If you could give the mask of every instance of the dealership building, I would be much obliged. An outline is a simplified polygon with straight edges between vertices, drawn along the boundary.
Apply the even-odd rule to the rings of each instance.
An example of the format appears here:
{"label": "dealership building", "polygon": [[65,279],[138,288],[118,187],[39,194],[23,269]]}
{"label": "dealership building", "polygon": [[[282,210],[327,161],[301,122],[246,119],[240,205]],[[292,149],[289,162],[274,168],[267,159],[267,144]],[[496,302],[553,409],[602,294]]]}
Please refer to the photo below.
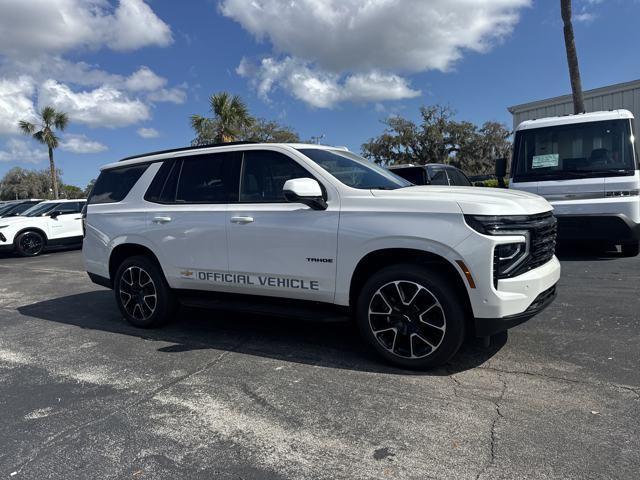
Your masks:
{"label": "dealership building", "polygon": [[[638,132],[637,126],[640,125],[640,79],[635,81],[627,82],[590,90],[583,92],[585,108],[587,112],[612,110],[617,109],[625,109],[632,112],[636,120],[636,132]],[[568,115],[573,113],[573,102],[571,94],[557,97],[513,106],[507,109],[513,116],[513,126],[514,130],[522,121],[547,117]]]}

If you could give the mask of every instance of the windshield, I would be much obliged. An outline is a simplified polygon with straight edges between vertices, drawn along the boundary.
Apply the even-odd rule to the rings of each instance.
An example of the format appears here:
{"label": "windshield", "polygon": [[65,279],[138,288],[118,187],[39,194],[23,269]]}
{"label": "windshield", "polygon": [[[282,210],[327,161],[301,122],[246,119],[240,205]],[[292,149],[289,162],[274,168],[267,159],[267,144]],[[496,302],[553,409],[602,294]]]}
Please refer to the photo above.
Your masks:
{"label": "windshield", "polygon": [[24,216],[33,217],[40,216],[47,213],[55,208],[60,204],[57,203],[42,203],[34,206],[25,211],[22,215]]}
{"label": "windshield", "polygon": [[411,183],[383,168],[357,155],[347,151],[308,148],[298,150],[308,157],[341,182],[350,187],[360,189],[375,189],[392,190],[412,185]]}
{"label": "windshield", "polygon": [[626,119],[575,124],[519,131],[516,136],[513,171],[514,181],[532,181],[545,179],[552,180],[632,174],[636,167],[633,152],[633,139],[630,122]]}
{"label": "windshield", "polygon": [[16,205],[14,204],[9,204],[5,205],[0,205],[0,216],[10,212]]}

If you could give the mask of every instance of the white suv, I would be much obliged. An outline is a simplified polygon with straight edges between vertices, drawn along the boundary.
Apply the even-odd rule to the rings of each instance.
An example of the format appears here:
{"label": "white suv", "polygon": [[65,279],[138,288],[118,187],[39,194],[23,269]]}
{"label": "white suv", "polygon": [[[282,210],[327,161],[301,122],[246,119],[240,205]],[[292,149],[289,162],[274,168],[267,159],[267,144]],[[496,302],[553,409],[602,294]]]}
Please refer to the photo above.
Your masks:
{"label": "white suv", "polygon": [[20,216],[0,218],[0,250],[9,251],[14,251],[22,256],[37,256],[47,247],[53,246],[82,244],[82,217],[81,212],[87,201],[83,200],[54,200],[41,202],[23,212]]}
{"label": "white suv", "polygon": [[554,255],[556,224],[550,204],[538,195],[504,190],[466,187],[416,186],[344,149],[306,144],[228,144],[223,146],[187,148],[133,157],[103,167],[88,202],[83,250],[88,274],[95,283],[115,289],[115,297],[123,316],[135,326],[154,327],[171,319],[179,302],[191,305],[215,305],[259,312],[314,316],[337,309],[353,314],[363,336],[383,357],[399,366],[420,368],[443,364],[456,353],[466,333],[486,337],[529,319],[553,301],[561,267]]}

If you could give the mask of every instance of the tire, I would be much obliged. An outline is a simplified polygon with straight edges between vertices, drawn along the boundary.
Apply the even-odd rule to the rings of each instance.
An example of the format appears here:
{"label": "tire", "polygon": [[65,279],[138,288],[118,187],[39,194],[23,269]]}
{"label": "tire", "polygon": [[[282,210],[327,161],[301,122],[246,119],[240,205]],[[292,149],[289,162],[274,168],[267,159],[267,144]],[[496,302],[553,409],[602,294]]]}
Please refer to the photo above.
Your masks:
{"label": "tire", "polygon": [[46,244],[46,239],[42,234],[34,230],[30,230],[22,233],[17,236],[14,242],[15,251],[21,256],[26,257],[33,257],[39,255],[43,250]]}
{"label": "tire", "polygon": [[356,308],[356,320],[361,334],[370,346],[387,361],[393,365],[411,369],[424,369],[443,365],[459,350],[465,335],[465,311],[462,300],[452,287],[450,282],[441,275],[425,267],[402,264],[385,268],[374,274],[365,284],[360,291]]}
{"label": "tire", "polygon": [[145,256],[135,256],[127,258],[118,268],[114,280],[114,290],[117,304],[124,318],[134,326],[142,328],[153,328],[161,326],[173,319],[177,308],[177,301],[173,292],[167,283],[161,270],[157,263]]}
{"label": "tire", "polygon": [[629,243],[623,243],[621,246],[621,250],[622,256],[627,257],[633,257],[637,256],[640,252],[640,242],[635,241],[637,242]]}

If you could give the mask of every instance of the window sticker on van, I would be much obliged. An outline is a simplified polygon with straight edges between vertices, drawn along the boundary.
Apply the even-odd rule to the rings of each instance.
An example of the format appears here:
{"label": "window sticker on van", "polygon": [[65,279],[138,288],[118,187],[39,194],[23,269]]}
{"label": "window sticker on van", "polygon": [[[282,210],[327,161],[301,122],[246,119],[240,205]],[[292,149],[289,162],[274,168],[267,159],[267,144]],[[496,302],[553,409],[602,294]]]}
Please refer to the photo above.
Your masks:
{"label": "window sticker on van", "polygon": [[540,168],[557,167],[559,164],[559,153],[549,154],[533,156],[532,159],[532,168]]}

